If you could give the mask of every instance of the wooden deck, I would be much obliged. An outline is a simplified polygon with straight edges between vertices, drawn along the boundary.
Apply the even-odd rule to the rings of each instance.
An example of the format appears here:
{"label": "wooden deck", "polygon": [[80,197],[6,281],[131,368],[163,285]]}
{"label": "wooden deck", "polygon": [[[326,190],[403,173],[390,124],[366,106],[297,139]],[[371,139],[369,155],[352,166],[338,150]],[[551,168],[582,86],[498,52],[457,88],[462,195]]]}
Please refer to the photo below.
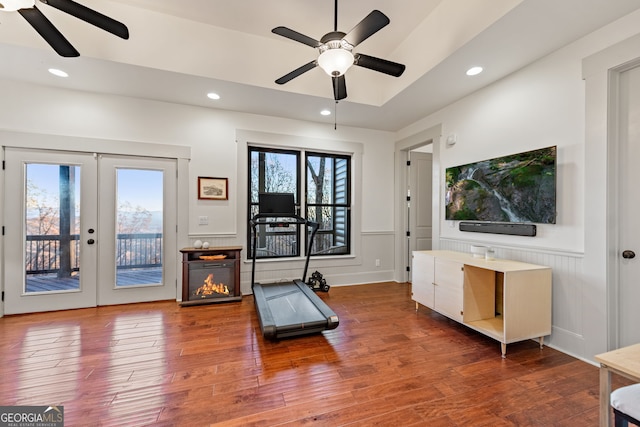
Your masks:
{"label": "wooden deck", "polygon": [[[80,276],[77,274],[67,278],[58,278],[56,273],[49,274],[27,275],[27,280],[26,289],[27,293],[69,290],[79,289],[80,283]],[[122,269],[117,272],[117,282],[119,286],[132,286],[151,283],[160,283],[162,280],[162,267],[154,267],[152,268],[126,269]]]}
{"label": "wooden deck", "polygon": [[[530,340],[509,345],[506,359],[501,358],[499,343],[421,306],[416,313],[409,284],[382,283],[357,286],[336,287],[319,295],[340,317],[339,328],[320,334],[273,342],[263,339],[251,295],[236,303],[181,307],[175,301],[133,304],[0,317],[0,401],[2,405],[63,405],[66,426],[152,426],[156,427],[255,426],[294,426],[489,427],[550,427],[597,426],[599,413],[599,368]],[[614,388],[629,383],[615,375]]]}

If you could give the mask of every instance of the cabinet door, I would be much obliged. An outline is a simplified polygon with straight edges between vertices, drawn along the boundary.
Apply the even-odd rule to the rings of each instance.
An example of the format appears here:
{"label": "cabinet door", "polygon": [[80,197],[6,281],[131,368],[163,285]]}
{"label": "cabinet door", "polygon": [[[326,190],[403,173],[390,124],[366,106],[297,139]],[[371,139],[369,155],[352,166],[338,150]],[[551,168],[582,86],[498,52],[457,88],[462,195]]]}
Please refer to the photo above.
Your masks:
{"label": "cabinet door", "polygon": [[412,299],[421,304],[432,309],[434,308],[434,257],[430,255],[416,251],[417,252],[413,252],[412,267]]}
{"label": "cabinet door", "polygon": [[435,310],[448,317],[459,322],[463,321],[463,289],[464,277],[463,264],[461,263],[444,259],[436,259],[434,264],[435,268],[435,281],[435,299],[434,304]]}

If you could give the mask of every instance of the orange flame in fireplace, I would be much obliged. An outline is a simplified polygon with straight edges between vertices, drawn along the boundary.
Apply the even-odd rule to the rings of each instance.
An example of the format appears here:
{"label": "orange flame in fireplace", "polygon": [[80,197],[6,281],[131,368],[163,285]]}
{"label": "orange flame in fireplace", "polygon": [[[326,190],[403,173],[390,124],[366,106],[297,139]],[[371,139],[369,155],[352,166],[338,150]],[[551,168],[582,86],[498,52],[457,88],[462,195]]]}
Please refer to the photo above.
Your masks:
{"label": "orange flame in fireplace", "polygon": [[216,284],[213,279],[213,274],[209,274],[207,278],[204,281],[204,285],[199,288],[195,291],[195,295],[210,296],[215,294],[228,295],[230,294],[228,287],[222,283]]}

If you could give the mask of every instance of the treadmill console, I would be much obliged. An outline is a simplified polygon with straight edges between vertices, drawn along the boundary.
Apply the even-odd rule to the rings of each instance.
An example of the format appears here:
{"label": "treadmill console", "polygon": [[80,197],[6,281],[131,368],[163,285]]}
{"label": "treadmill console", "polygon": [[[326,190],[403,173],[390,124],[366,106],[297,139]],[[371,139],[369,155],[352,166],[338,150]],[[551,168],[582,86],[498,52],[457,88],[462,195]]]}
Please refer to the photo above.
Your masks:
{"label": "treadmill console", "polygon": [[259,213],[261,216],[284,217],[296,217],[296,210],[294,197],[294,193],[259,193],[258,200]]}

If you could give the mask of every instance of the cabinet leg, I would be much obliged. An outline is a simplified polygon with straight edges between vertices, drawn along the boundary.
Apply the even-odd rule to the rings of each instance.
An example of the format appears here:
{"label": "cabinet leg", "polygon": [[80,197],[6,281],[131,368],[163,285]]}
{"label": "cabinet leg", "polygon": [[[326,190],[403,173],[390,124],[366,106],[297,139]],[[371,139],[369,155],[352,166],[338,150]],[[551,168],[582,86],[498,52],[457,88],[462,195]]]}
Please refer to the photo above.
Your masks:
{"label": "cabinet leg", "polygon": [[539,337],[539,341],[540,349],[543,349],[544,345],[544,337]]}
{"label": "cabinet leg", "polygon": [[501,350],[502,358],[506,358],[506,351],[507,345],[505,343],[501,343]]}

